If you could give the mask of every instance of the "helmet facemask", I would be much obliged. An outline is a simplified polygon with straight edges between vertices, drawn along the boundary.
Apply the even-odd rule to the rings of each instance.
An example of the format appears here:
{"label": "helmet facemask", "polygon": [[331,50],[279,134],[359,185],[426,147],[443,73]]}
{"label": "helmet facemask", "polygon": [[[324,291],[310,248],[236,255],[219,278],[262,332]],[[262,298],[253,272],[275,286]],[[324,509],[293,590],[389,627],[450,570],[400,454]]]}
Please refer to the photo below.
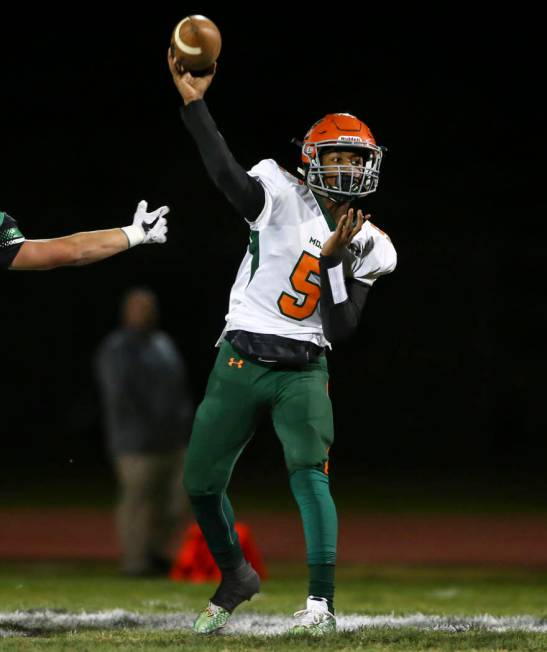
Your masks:
{"label": "helmet facemask", "polygon": [[[304,151],[309,160],[309,166],[306,166],[306,184],[311,190],[336,202],[348,202],[365,196],[375,191],[378,185],[380,168],[382,157],[382,148],[371,143],[364,143],[357,145],[353,143],[346,145],[339,140],[334,141],[322,141],[318,143],[308,143],[304,145]],[[335,165],[331,164],[325,165],[321,162],[323,155],[336,150],[341,151],[351,151],[363,158],[363,165]],[[327,178],[331,179],[331,184],[327,184]]]}

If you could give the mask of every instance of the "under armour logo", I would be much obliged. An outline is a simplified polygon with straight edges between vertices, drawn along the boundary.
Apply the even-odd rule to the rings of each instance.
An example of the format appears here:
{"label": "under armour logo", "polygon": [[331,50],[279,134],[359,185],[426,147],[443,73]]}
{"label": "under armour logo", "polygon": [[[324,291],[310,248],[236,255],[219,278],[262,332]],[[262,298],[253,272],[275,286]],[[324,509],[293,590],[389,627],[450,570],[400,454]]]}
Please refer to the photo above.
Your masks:
{"label": "under armour logo", "polygon": [[240,369],[243,367],[244,361],[243,359],[236,361],[234,357],[231,357],[228,363],[230,367],[231,367],[235,365],[236,366]]}

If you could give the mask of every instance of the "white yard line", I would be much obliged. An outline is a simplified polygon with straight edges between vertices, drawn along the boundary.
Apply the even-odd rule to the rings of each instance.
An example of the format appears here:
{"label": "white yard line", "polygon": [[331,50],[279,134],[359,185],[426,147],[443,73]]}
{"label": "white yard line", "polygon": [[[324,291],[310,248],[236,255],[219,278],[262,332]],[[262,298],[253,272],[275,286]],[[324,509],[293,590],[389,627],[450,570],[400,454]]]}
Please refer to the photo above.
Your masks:
{"label": "white yard line", "polygon": [[[84,630],[110,630],[128,628],[139,628],[164,631],[190,628],[195,617],[194,613],[168,614],[138,613],[118,609],[110,611],[72,613],[53,610],[43,610],[0,612],[0,638],[48,633]],[[404,616],[385,615],[367,616],[355,614],[337,614],[338,631],[351,631],[374,628],[395,629],[408,627],[423,630],[453,632],[463,632],[471,630],[498,632],[520,631],[524,632],[547,633],[547,620],[527,615],[500,617],[485,614],[477,616],[449,616],[427,615],[417,613]],[[278,635],[287,631],[292,623],[291,617],[254,613],[234,615],[224,632],[242,635]]]}

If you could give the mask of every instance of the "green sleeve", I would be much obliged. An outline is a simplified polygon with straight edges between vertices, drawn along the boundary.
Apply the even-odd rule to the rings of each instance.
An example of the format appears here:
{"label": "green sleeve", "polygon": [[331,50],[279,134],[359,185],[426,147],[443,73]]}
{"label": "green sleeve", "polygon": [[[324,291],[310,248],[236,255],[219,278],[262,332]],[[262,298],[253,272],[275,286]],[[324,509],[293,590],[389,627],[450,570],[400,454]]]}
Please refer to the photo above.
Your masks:
{"label": "green sleeve", "polygon": [[25,239],[18,227],[17,222],[10,216],[6,213],[0,211],[0,268],[9,268]]}

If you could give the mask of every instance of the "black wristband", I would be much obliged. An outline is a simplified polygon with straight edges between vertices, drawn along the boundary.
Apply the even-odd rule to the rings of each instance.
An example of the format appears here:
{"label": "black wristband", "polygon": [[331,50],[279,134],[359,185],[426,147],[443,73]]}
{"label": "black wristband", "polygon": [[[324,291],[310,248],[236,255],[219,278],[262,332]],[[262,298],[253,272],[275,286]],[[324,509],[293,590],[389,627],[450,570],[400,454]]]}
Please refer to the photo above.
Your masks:
{"label": "black wristband", "polygon": [[337,266],[343,262],[342,257],[338,255],[326,255],[321,254],[320,259],[320,265],[327,269],[332,268]]}

